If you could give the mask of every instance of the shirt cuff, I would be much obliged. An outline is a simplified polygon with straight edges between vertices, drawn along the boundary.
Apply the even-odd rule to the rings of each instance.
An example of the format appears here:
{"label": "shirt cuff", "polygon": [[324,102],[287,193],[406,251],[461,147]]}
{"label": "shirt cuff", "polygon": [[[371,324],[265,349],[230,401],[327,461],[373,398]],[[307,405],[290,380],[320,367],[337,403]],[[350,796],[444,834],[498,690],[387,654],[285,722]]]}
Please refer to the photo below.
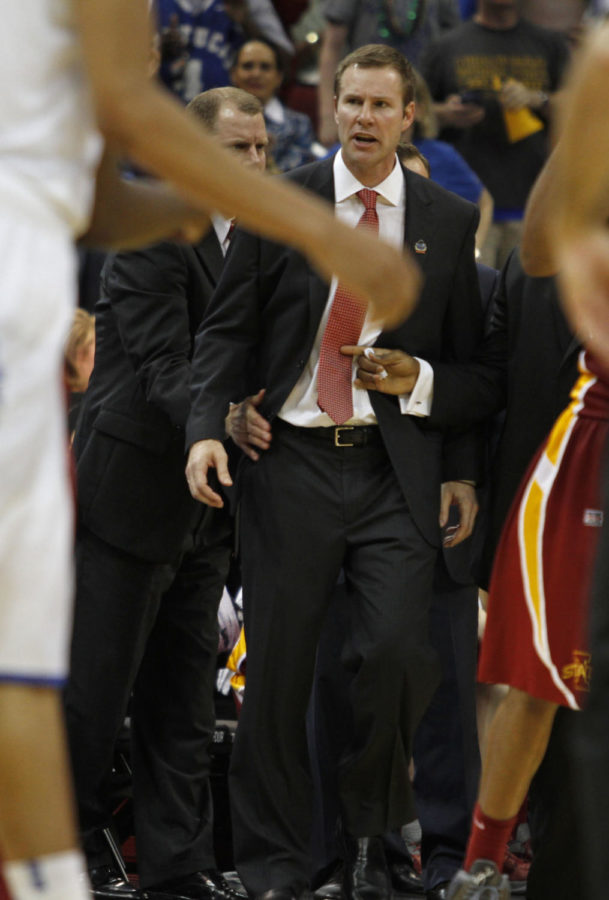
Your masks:
{"label": "shirt cuff", "polygon": [[410,394],[404,394],[399,396],[399,401],[401,413],[421,417],[426,417],[430,415],[433,398],[434,374],[432,366],[426,361],[415,357],[419,363],[420,369],[418,377],[413,390]]}

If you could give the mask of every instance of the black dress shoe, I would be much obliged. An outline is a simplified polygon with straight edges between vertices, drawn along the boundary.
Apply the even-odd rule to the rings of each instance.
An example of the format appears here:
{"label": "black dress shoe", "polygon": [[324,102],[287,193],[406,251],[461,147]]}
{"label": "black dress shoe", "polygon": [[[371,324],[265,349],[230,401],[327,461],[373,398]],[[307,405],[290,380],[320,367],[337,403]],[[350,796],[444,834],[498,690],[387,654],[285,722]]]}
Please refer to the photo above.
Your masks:
{"label": "black dress shoe", "polygon": [[89,870],[89,876],[92,888],[92,896],[98,900],[145,900],[145,893],[137,889],[122,877],[118,870],[108,865],[104,865]]}
{"label": "black dress shoe", "polygon": [[424,889],[421,877],[407,861],[401,863],[393,863],[389,867],[392,888],[394,893],[403,894],[424,894]]}
{"label": "black dress shoe", "polygon": [[323,884],[313,892],[313,897],[317,900],[343,900],[344,896],[344,867],[342,861],[334,870]]}
{"label": "black dress shoe", "polygon": [[347,856],[345,868],[345,887],[348,900],[391,900],[391,882],[381,837],[350,838],[346,839]]}
{"label": "black dress shoe", "polygon": [[234,886],[229,883],[220,872],[213,870],[207,870],[194,873],[185,877],[164,882],[145,890],[152,900],[242,900],[244,895]]}
{"label": "black dress shoe", "polygon": [[450,882],[446,881],[437,885],[433,888],[426,892],[426,900],[446,900],[448,894],[448,890]]}

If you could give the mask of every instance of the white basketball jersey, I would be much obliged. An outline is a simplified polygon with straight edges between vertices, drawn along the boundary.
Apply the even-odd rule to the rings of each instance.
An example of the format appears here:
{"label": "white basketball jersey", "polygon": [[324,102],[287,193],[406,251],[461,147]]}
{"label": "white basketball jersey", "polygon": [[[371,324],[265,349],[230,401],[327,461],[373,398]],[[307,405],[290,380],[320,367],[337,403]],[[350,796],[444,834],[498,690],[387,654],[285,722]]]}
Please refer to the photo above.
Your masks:
{"label": "white basketball jersey", "polygon": [[63,221],[75,234],[84,228],[90,212],[93,190],[93,172],[101,151],[101,140],[95,128],[91,98],[75,28],[71,0],[12,0],[2,4],[0,15],[0,170],[0,212],[9,214],[13,211]]}

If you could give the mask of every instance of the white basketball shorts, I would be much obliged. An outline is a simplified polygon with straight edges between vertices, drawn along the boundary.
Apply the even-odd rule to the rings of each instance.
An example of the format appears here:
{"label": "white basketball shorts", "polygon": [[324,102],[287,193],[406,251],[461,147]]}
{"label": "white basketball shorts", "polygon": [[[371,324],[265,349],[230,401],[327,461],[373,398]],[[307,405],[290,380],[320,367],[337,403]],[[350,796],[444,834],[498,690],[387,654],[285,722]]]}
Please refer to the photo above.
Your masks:
{"label": "white basketball shorts", "polygon": [[69,234],[45,224],[39,225],[4,211],[0,219],[0,680],[39,684],[60,685],[65,681],[71,623],[73,518],[69,473],[63,380],[63,346],[71,321],[75,291],[75,254]]}

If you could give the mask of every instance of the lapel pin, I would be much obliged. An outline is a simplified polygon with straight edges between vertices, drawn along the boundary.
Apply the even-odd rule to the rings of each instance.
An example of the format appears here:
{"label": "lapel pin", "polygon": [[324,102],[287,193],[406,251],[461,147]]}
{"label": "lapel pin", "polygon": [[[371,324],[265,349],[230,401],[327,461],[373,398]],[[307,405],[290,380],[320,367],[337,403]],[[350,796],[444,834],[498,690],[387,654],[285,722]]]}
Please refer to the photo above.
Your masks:
{"label": "lapel pin", "polygon": [[428,248],[424,240],[418,240],[414,246],[415,253],[420,254],[425,254]]}

